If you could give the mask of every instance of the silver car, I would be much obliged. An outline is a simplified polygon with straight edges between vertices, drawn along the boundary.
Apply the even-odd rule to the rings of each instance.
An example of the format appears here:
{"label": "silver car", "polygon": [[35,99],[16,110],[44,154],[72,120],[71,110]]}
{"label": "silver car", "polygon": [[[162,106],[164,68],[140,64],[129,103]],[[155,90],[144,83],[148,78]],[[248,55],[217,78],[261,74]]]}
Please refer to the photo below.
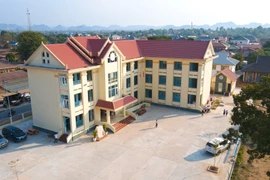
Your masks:
{"label": "silver car", "polygon": [[6,147],[8,144],[8,140],[1,135],[0,136],[0,149]]}
{"label": "silver car", "polygon": [[[208,141],[205,147],[206,151],[215,155],[217,155],[222,152],[229,148],[230,146],[230,142],[229,140],[225,140],[225,139],[221,137],[218,137],[213,139],[209,141]],[[217,146],[215,149],[215,145]]]}

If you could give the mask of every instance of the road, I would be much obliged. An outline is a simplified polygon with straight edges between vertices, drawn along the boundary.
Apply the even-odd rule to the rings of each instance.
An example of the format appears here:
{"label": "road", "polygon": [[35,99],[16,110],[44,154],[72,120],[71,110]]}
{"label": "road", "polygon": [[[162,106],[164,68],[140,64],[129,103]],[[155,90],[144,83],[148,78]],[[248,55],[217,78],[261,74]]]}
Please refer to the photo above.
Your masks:
{"label": "road", "polygon": [[[23,112],[31,111],[31,104],[29,103],[25,103],[19,106],[14,106],[10,108],[12,108],[16,111],[15,115],[18,114],[25,113]],[[8,108],[4,111],[0,112],[0,120],[8,117],[9,108],[8,110]]]}

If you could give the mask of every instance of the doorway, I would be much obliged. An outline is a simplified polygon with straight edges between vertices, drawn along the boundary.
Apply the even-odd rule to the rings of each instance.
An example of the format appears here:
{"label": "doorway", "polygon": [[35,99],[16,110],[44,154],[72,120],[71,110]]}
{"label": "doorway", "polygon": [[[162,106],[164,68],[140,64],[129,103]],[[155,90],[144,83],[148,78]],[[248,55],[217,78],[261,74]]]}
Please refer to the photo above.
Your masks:
{"label": "doorway", "polygon": [[228,91],[230,94],[231,90],[231,84],[228,84]]}
{"label": "doorway", "polygon": [[64,123],[64,133],[69,133],[71,131],[70,122],[70,118],[69,117],[65,117],[64,115],[63,119]]}
{"label": "doorway", "polygon": [[218,93],[222,93],[223,85],[223,83],[218,83]]}

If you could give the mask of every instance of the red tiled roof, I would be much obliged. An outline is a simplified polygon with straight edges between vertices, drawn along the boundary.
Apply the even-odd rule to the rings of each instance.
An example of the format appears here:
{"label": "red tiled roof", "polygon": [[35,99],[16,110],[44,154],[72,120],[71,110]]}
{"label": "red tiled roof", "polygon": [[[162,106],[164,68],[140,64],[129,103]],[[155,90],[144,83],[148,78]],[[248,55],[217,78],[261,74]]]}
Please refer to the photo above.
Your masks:
{"label": "red tiled roof", "polygon": [[104,43],[108,40],[106,39],[99,39],[97,38],[95,39],[87,37],[73,37],[76,41],[80,43],[85,49],[92,53],[92,56],[98,56],[98,53],[104,45]]}
{"label": "red tiled roof", "polygon": [[76,50],[71,47],[71,45],[70,45],[66,43],[62,44],[47,44],[45,45],[58,59],[66,65],[68,69],[74,69],[83,67],[92,65],[90,63],[90,62],[80,55]]}
{"label": "red tiled roof", "polygon": [[23,79],[28,77],[27,74],[28,73],[22,70],[18,70],[20,71],[16,71],[5,73],[0,73],[0,83],[2,83],[2,81],[8,81],[16,79]]}
{"label": "red tiled roof", "polygon": [[134,97],[129,95],[129,96],[124,97],[113,102],[102,100],[98,100],[97,104],[96,105],[96,106],[107,109],[113,110],[113,111],[124,106],[128,105],[137,101],[138,100]]}
{"label": "red tiled roof", "polygon": [[104,58],[105,55],[108,50],[111,46],[112,44],[111,43],[107,43],[105,47],[99,57],[95,58],[94,59],[94,63],[96,64],[100,64],[101,63],[101,59]]}
{"label": "red tiled roof", "polygon": [[225,74],[224,75],[233,81],[236,81],[238,77],[235,73],[234,73],[228,68],[227,68],[223,70],[219,73]]}
{"label": "red tiled roof", "polygon": [[114,42],[119,49],[126,58],[127,59],[132,59],[141,57],[138,47],[137,42],[134,40],[122,40],[120,41],[114,41]]}
{"label": "red tiled roof", "polygon": [[225,48],[226,46],[224,44],[220,43],[213,43],[213,47]]}
{"label": "red tiled roof", "polygon": [[171,58],[175,58],[196,59],[203,59],[206,52],[208,46],[210,42],[208,41],[194,41],[184,40],[180,41],[166,40],[146,40],[148,41],[142,40],[137,40],[137,44],[139,48],[141,55],[145,57],[150,57]]}

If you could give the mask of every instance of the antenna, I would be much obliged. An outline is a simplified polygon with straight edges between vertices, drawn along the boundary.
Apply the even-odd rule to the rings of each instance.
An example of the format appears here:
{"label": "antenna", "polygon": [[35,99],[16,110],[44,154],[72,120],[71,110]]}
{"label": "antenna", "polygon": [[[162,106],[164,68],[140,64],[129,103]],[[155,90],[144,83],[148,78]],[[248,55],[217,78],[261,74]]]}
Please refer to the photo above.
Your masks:
{"label": "antenna", "polygon": [[28,18],[28,30],[31,31],[31,27],[30,18],[30,13],[28,9],[27,8],[27,13],[26,14]]}

